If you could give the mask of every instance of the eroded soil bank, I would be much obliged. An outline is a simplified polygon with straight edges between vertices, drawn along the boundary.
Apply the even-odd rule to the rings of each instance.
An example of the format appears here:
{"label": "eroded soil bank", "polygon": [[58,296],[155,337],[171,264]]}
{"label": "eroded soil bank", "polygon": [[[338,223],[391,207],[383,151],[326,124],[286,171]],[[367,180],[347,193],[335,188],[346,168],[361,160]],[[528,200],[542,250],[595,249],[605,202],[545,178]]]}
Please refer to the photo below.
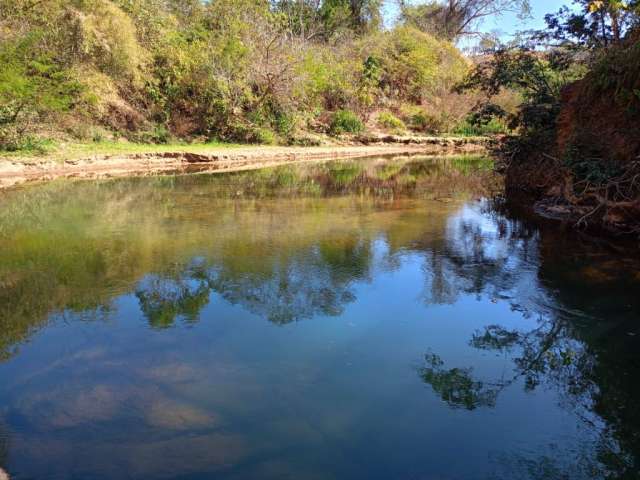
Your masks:
{"label": "eroded soil bank", "polygon": [[100,155],[62,161],[45,160],[34,162],[28,162],[0,158],[0,189],[28,182],[45,181],[63,177],[72,178],[96,178],[154,174],[178,171],[234,171],[261,168],[306,161],[408,154],[446,155],[463,154],[480,154],[486,152],[487,140],[474,138],[430,138],[415,142],[408,141],[403,143],[348,146],[290,147],[249,146],[231,150],[223,148],[218,148],[196,153],[182,151]]}

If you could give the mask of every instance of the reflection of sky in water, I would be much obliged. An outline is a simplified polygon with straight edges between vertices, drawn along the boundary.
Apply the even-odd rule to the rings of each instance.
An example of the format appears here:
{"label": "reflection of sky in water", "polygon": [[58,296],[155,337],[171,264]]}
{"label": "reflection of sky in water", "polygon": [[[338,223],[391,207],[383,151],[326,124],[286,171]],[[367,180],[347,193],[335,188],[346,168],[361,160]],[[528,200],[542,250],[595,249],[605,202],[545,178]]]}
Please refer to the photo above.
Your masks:
{"label": "reflection of sky in water", "polygon": [[[299,232],[272,230],[271,248],[253,247],[266,234],[258,223],[240,259],[208,254],[224,246],[224,228],[212,230],[186,263],[169,254],[154,271],[147,271],[125,292],[119,292],[109,304],[50,315],[48,323],[0,367],[1,430],[6,437],[0,463],[18,478],[213,478],[401,478],[485,479],[490,478],[585,478],[606,425],[581,402],[585,396],[567,394],[566,384],[578,367],[553,363],[570,349],[577,365],[587,358],[585,344],[553,318],[554,297],[540,284],[539,234],[521,235],[519,224],[490,211],[484,202],[441,204],[431,201],[416,201],[365,209],[360,205],[341,203],[340,217],[358,216],[360,222],[324,225],[316,236],[302,242]],[[509,332],[498,340],[518,338],[502,349],[475,348],[470,341],[487,327],[497,325]],[[545,371],[535,373],[541,384],[528,391],[532,366],[517,364],[553,335],[553,346],[543,353]],[[279,216],[299,224],[316,204],[298,204],[295,209],[271,210],[276,224]],[[425,357],[436,354],[440,362],[426,375]],[[481,403],[487,391],[499,390],[488,406]],[[236,203],[234,215],[256,215]]]}

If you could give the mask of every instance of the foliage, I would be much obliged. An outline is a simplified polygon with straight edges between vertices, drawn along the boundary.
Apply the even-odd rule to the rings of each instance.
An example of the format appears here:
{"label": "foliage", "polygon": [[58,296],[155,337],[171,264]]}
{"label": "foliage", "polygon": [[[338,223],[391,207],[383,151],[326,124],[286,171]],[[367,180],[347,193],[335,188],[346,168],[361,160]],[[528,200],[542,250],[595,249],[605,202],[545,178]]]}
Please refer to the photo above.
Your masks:
{"label": "foliage", "polygon": [[605,48],[612,44],[619,44],[628,32],[637,25],[640,17],[640,2],[627,2],[620,0],[573,0],[578,9],[564,6],[555,13],[546,15],[545,19],[548,29],[536,33],[535,38],[539,41],[555,41],[564,44],[570,43],[577,46],[593,49]]}
{"label": "foliage", "polygon": [[137,40],[137,31],[132,19],[114,3],[108,0],[84,0],[78,3],[82,8],[82,13],[70,10],[66,13],[71,16],[70,25],[75,42],[74,49],[78,51],[81,61],[93,64],[100,71],[116,79],[123,79],[139,82],[141,78],[141,70],[145,62],[146,53]]}
{"label": "foliage", "polygon": [[385,111],[378,114],[377,121],[380,126],[387,129],[396,130],[404,130],[406,127],[403,121],[391,113],[391,112]]}
{"label": "foliage", "polygon": [[0,56],[4,67],[0,77],[0,111],[3,148],[19,148],[23,137],[45,133],[65,140],[92,139],[97,131],[100,138],[120,138],[157,143],[175,139],[217,139],[237,141],[292,141],[300,130],[327,131],[337,111],[348,110],[365,119],[376,110],[393,108],[403,103],[419,104],[446,95],[451,84],[460,80],[469,68],[466,58],[450,43],[406,25],[382,29],[380,0],[217,0],[213,2],[166,0],[0,0]]}
{"label": "foliage", "polygon": [[412,128],[416,130],[421,132],[435,134],[443,132],[443,122],[438,118],[427,113],[421,113],[412,114],[410,120]]}
{"label": "foliage", "polygon": [[[514,114],[508,115],[507,122],[508,128],[519,131],[520,137],[507,146],[509,155],[520,154],[522,159],[526,153],[544,146],[551,146],[555,140],[555,123],[560,110],[560,98],[563,87],[584,76],[584,68],[573,60],[572,52],[561,50],[553,50],[546,52],[540,52],[522,47],[513,48],[501,47],[492,54],[489,59],[477,65],[471,74],[455,88],[460,92],[478,88],[487,95],[485,102],[477,107],[468,120],[471,125],[488,125],[494,119],[503,119],[506,115],[502,109],[491,103],[491,99],[505,89],[516,90],[521,96],[522,102]],[[498,127],[498,123],[494,120],[494,125]]]}
{"label": "foliage", "polygon": [[497,118],[500,119],[504,118],[507,114],[505,110],[499,105],[492,103],[488,103],[483,105],[480,105],[472,111],[468,118],[468,122],[473,125],[483,126],[489,124],[493,120]]}
{"label": "foliage", "polygon": [[636,33],[636,39],[632,38],[627,47],[613,49],[595,63],[592,68],[589,76],[593,81],[590,90],[592,98],[613,92],[613,99],[621,109],[632,117],[640,118],[640,37]]}
{"label": "foliage", "polygon": [[604,185],[610,179],[622,173],[619,167],[613,163],[601,161],[603,157],[602,153],[592,141],[590,146],[584,139],[577,140],[573,139],[567,146],[562,159],[565,166],[570,169],[577,181],[582,181],[597,185]]}
{"label": "foliage", "polygon": [[[481,90],[487,97],[468,117],[468,123],[486,125],[506,117],[512,134],[498,144],[498,152],[504,160],[507,188],[512,191],[532,193],[539,200],[538,208],[571,221],[578,227],[594,227],[608,232],[638,234],[640,230],[638,219],[640,191],[637,185],[639,144],[636,127],[640,119],[640,12],[638,3],[613,0],[575,0],[573,11],[563,7],[558,14],[546,16],[548,29],[535,33],[522,45],[496,48],[490,51],[458,87],[458,91]],[[508,114],[492,105],[492,98],[506,89],[517,91],[522,100],[516,111]]]}
{"label": "foliage", "polygon": [[456,126],[453,131],[456,135],[467,136],[485,136],[508,133],[508,128],[502,120],[496,118],[492,118],[485,123],[477,123],[472,116]]}
{"label": "foliage", "polygon": [[320,37],[327,40],[348,32],[361,33],[379,28],[382,22],[381,15],[382,0],[375,0],[271,0],[274,11],[283,13],[289,28],[296,36],[309,40]]}
{"label": "foliage", "polygon": [[429,133],[435,120],[428,115],[423,108],[416,106],[405,106],[402,111],[403,117],[406,125],[411,129],[420,132]]}
{"label": "foliage", "polygon": [[331,122],[329,131],[333,135],[339,135],[345,133],[361,133],[364,129],[364,124],[354,112],[347,110],[340,110],[335,113]]}
{"label": "foliage", "polygon": [[490,102],[476,106],[466,118],[456,126],[455,133],[467,136],[480,136],[487,135],[504,134],[508,132],[508,127],[504,119],[508,113],[499,105]]}
{"label": "foliage", "polygon": [[420,103],[429,96],[440,92],[443,86],[459,80],[463,77],[467,70],[467,63],[460,53],[448,42],[438,40],[434,37],[411,27],[401,26],[385,34],[379,55],[382,67],[382,76],[380,85],[387,94],[415,103]]}
{"label": "foliage", "polygon": [[28,146],[34,142],[28,135],[33,123],[50,114],[71,108],[76,97],[80,92],[80,85],[72,78],[68,71],[61,69],[47,56],[35,51],[32,47],[39,36],[35,32],[27,36],[3,43],[0,47],[0,63],[3,67],[0,71],[0,149],[12,150]]}

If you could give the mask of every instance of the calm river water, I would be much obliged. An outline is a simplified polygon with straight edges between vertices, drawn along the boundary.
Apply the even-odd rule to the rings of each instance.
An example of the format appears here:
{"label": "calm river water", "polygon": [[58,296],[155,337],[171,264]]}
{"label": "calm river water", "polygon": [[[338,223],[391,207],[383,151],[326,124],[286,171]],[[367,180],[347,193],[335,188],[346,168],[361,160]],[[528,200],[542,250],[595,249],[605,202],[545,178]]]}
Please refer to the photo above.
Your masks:
{"label": "calm river water", "polygon": [[487,159],[395,158],[308,164],[234,174],[171,176],[93,181],[61,181],[0,192],[0,466],[16,479],[366,479],[402,480],[637,479],[640,471],[640,255],[565,232],[557,226],[535,226],[492,198],[500,188]]}

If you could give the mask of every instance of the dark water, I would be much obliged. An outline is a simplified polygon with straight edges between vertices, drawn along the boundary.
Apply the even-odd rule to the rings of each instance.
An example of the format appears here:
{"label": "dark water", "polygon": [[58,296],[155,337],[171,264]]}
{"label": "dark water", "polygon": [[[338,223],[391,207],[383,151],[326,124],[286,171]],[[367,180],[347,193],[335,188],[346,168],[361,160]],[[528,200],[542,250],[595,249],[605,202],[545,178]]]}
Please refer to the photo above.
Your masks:
{"label": "dark water", "polygon": [[486,198],[495,186],[487,161],[479,159],[398,159],[337,162],[238,174],[148,178],[90,182],[61,182],[0,193],[0,466],[16,479],[401,479],[405,480],[494,479],[637,479],[640,469],[640,263],[635,250],[615,252],[608,247],[552,228],[533,226]]}

